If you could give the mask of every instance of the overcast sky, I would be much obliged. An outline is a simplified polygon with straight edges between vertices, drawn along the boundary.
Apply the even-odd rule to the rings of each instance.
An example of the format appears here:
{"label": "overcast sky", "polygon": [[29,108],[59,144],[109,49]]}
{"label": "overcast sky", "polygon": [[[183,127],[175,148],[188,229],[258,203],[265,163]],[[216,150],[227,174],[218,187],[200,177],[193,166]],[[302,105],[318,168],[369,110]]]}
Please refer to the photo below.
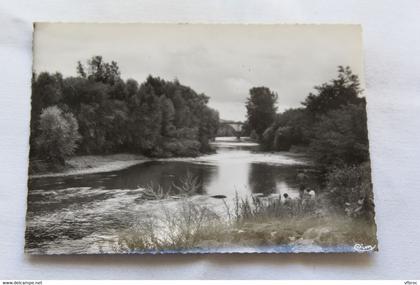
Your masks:
{"label": "overcast sky", "polygon": [[355,73],[362,77],[362,53],[361,30],[359,26],[345,25],[218,25],[166,24],[37,24],[34,45],[34,70],[39,73],[43,71],[60,72],[65,76],[76,75],[76,64],[80,59],[83,63],[93,55],[102,55],[105,61],[115,60],[120,66],[121,74],[124,79],[133,78],[141,84],[149,74],[168,80],[176,78],[183,84],[191,87],[199,93],[204,93],[210,97],[210,106],[218,110],[222,119],[245,120],[246,110],[244,104],[250,88],[256,86],[266,86],[278,93],[278,111],[293,107],[298,107],[314,86],[335,78],[338,65],[349,65]]}

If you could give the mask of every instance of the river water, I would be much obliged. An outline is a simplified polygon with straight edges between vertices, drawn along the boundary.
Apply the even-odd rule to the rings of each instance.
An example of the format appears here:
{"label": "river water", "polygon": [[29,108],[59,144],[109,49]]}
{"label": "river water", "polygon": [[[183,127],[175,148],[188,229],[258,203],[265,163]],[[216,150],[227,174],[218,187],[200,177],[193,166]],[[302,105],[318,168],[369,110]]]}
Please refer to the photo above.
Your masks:
{"label": "river water", "polygon": [[[28,207],[26,241],[26,251],[35,254],[47,253],[51,254],[96,253],[113,251],[110,247],[119,232],[131,226],[138,217],[159,209],[160,201],[145,201],[140,199],[144,188],[151,185],[159,185],[165,191],[182,182],[187,176],[195,178],[199,186],[196,195],[198,199],[217,200],[211,196],[220,195],[226,196],[226,200],[231,200],[237,195],[243,197],[253,194],[267,195],[288,193],[292,198],[299,195],[296,174],[299,169],[307,167],[307,162],[303,156],[286,152],[267,153],[258,151],[258,145],[247,140],[237,141],[233,138],[218,138],[214,144],[216,153],[195,158],[164,159],[147,161],[118,171],[90,174],[54,177],[31,178],[28,183]],[[164,203],[176,203],[176,201],[167,201]]]}

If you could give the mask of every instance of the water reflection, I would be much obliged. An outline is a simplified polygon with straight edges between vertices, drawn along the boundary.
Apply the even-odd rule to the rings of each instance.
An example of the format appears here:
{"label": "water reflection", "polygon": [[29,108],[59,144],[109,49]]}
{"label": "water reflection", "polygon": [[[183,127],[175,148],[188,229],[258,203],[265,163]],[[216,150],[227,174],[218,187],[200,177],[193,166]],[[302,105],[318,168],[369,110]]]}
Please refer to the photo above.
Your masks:
{"label": "water reflection", "polygon": [[261,193],[265,195],[276,193],[282,194],[286,193],[292,198],[299,196],[299,191],[298,191],[296,178],[297,168],[296,166],[280,166],[274,167],[270,165],[258,163],[251,163],[248,178],[248,182],[252,193]]}
{"label": "water reflection", "polygon": [[[188,174],[196,178],[200,185],[199,190],[197,194],[222,195],[229,197],[234,197],[236,193],[243,196],[253,193],[269,194],[274,193],[287,193],[292,196],[296,196],[298,192],[296,177],[297,170],[302,166],[298,159],[282,154],[270,154],[258,152],[253,145],[239,145],[235,147],[233,143],[224,144],[219,142],[217,153],[201,157],[197,159],[192,159],[161,161],[150,161],[118,171],[104,173],[59,177],[49,177],[30,179],[29,184],[29,189],[55,190],[62,190],[81,187],[86,187],[94,189],[136,189],[152,185],[159,185],[168,192],[174,184],[179,185]],[[30,191],[29,196],[29,201],[35,201],[41,198],[41,193]]]}
{"label": "water reflection", "polygon": [[29,180],[28,209],[26,238],[28,249],[38,253],[44,250],[52,253],[71,252],[77,253],[98,252],[98,243],[106,237],[111,236],[127,227],[139,216],[159,210],[161,201],[146,201],[141,199],[141,188],[151,184],[158,185],[169,191],[173,184],[179,184],[188,174],[196,177],[200,184],[198,194],[214,196],[219,195],[226,196],[229,203],[236,194],[243,197],[253,193],[262,193],[267,195],[273,193],[287,193],[292,197],[298,196],[296,176],[298,169],[305,166],[301,158],[287,153],[263,153],[258,151],[254,143],[221,142],[215,143],[217,153],[196,158],[148,161],[119,171],[103,173],[58,177],[43,177]]}
{"label": "water reflection", "polygon": [[245,153],[249,154],[251,150],[244,150],[242,146],[241,148],[235,149],[231,148],[219,149],[217,154],[218,158],[216,163],[217,171],[213,173],[212,179],[205,186],[207,194],[212,195],[223,195],[232,198],[238,193],[239,195],[249,193],[248,174],[250,165],[239,158]]}
{"label": "water reflection", "polygon": [[276,193],[277,191],[275,178],[275,174],[272,166],[264,164],[260,164],[252,163],[249,170],[248,181],[252,193],[260,193],[267,194]]}
{"label": "water reflection", "polygon": [[[136,189],[150,185],[150,184],[159,185],[164,189],[170,189],[173,183],[177,183],[189,173],[198,179],[201,185],[207,185],[216,171],[217,173],[217,167],[213,165],[199,164],[180,161],[149,161],[144,163],[137,165],[118,171],[104,173],[80,175],[75,176],[53,177],[38,178],[29,180],[29,189],[33,189],[56,190],[81,187],[101,188],[110,190],[115,189]],[[206,193],[202,187],[198,194]]]}

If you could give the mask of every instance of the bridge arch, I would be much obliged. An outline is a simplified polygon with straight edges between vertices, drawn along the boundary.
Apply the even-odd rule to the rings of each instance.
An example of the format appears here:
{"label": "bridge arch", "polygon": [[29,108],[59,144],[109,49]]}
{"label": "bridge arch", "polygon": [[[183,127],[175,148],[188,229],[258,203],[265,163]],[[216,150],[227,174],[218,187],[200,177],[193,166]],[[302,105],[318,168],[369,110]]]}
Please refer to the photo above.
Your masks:
{"label": "bridge arch", "polygon": [[227,121],[229,122],[220,122],[220,125],[231,126],[234,131],[234,133],[237,139],[239,140],[242,132],[242,127],[243,129],[244,123],[242,122],[231,122]]}

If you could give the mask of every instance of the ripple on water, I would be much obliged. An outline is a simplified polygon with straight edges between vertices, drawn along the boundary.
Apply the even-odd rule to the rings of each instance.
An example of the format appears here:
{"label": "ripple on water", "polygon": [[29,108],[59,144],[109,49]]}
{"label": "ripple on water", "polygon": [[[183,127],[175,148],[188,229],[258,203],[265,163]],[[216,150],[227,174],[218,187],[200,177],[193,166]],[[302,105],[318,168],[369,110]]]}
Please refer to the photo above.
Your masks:
{"label": "ripple on water", "polygon": [[[91,189],[85,188],[70,188],[62,190],[57,196],[57,191],[45,191],[48,193],[43,193],[45,200],[31,201],[28,213],[26,240],[27,238],[29,248],[54,248],[58,242],[78,240],[90,235],[94,236],[99,235],[108,236],[111,229],[116,229],[127,226],[131,223],[133,214],[131,205],[135,204],[133,200],[141,194],[140,190],[135,191],[131,190],[115,190]],[[42,189],[37,189],[34,195],[42,193]]]}
{"label": "ripple on water", "polygon": [[[32,253],[45,253],[56,254],[112,252],[112,243],[116,241],[118,233],[131,226],[140,219],[151,216],[162,217],[165,213],[165,209],[174,209],[182,203],[182,199],[173,199],[154,201],[143,201],[142,194],[143,189],[125,189],[130,187],[135,188],[140,184],[124,184],[129,180],[121,176],[128,173],[136,179],[140,176],[139,172],[150,171],[146,178],[154,177],[159,181],[165,177],[169,177],[170,184],[180,175],[175,171],[184,166],[187,171],[196,169],[198,173],[207,171],[208,181],[203,178],[203,183],[207,183],[207,195],[197,195],[190,198],[195,204],[208,206],[221,215],[227,211],[224,203],[235,195],[235,187],[239,185],[248,193],[257,192],[249,189],[252,185],[256,188],[266,187],[265,182],[272,182],[270,185],[282,192],[290,190],[290,185],[282,176],[280,182],[276,180],[271,181],[264,176],[261,186],[253,181],[249,185],[249,178],[253,169],[258,177],[265,173],[271,178],[272,172],[260,168],[261,164],[279,166],[305,165],[307,163],[303,157],[287,154],[270,154],[241,149],[236,151],[228,147],[219,149],[218,153],[195,158],[169,159],[156,161],[176,161],[188,162],[195,167],[200,164],[213,166],[195,168],[177,164],[162,170],[162,166],[157,164],[152,165],[148,168],[134,167],[125,171],[99,174],[95,175],[79,175],[68,178],[42,178],[34,183],[28,194],[28,209],[26,238],[27,244],[26,251]],[[231,173],[225,172],[234,169],[238,176],[234,177]],[[150,172],[151,168],[160,170],[155,173]],[[229,187],[233,189],[231,193],[225,188]],[[217,195],[220,199],[210,198]],[[273,169],[273,175],[279,169]],[[79,185],[83,187],[65,187]],[[213,186],[214,192],[209,191]],[[218,182],[211,187],[214,181]]]}

